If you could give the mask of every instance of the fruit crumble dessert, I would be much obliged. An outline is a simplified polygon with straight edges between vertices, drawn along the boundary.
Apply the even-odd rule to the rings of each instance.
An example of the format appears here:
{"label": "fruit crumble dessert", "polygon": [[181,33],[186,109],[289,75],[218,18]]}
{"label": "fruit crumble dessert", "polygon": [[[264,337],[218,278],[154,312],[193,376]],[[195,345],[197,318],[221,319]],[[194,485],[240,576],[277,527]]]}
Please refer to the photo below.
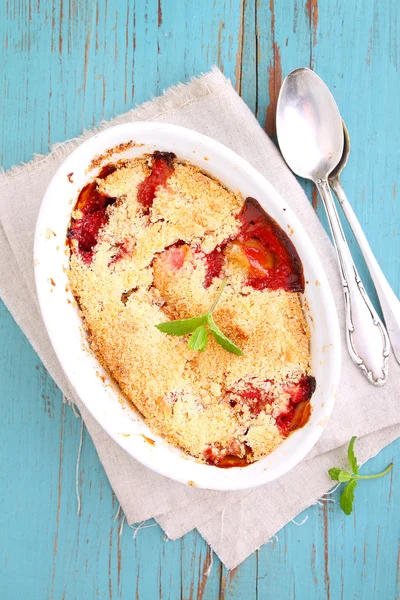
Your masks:
{"label": "fruit crumble dessert", "polygon": [[[303,267],[295,248],[287,235],[253,198],[244,199],[239,193],[231,191],[199,168],[167,152],[156,152],[138,158],[121,160],[103,167],[96,178],[82,189],[75,205],[67,235],[70,252],[69,282],[79,306],[91,348],[129,400],[142,414],[151,429],[198,460],[221,467],[244,466],[268,455],[295,429],[304,425],[311,414],[310,399],[316,386],[310,365],[309,332],[299,295],[304,289]],[[204,353],[188,347],[188,335],[168,335],[157,328],[160,323],[204,314],[209,310],[223,281],[225,288],[213,313],[215,324],[243,354],[238,355],[228,351],[211,335]]]}

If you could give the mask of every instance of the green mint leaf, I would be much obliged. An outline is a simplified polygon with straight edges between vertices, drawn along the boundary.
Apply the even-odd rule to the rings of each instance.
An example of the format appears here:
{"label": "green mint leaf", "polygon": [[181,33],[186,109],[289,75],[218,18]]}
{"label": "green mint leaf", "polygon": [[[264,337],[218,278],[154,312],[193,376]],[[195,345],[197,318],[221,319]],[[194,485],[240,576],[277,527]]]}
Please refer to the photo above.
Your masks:
{"label": "green mint leaf", "polygon": [[337,468],[330,468],[328,472],[331,479],[335,481],[339,481],[339,474],[341,473],[341,469]]}
{"label": "green mint leaf", "polygon": [[192,334],[189,340],[188,344],[190,349],[193,350],[204,351],[206,347],[208,339],[207,330],[204,325],[200,325]]}
{"label": "green mint leaf", "polygon": [[218,328],[213,319],[211,313],[208,317],[208,324],[210,332],[214,339],[226,350],[234,354],[239,356],[243,355],[242,350],[237,346],[228,338],[224,335],[222,331]]}
{"label": "green mint leaf", "polygon": [[354,453],[354,447],[355,441],[357,438],[357,436],[353,436],[350,441],[348,449],[348,458],[351,469],[354,474],[358,474],[359,468],[356,457]]}
{"label": "green mint leaf", "polygon": [[162,332],[170,335],[181,336],[190,333],[194,332],[198,327],[205,324],[207,320],[207,316],[205,314],[200,316],[187,319],[170,321],[156,325],[157,329]]}
{"label": "green mint leaf", "polygon": [[350,481],[350,480],[352,477],[351,473],[341,470],[338,476],[338,481],[342,483],[345,482]]}
{"label": "green mint leaf", "polygon": [[354,499],[354,492],[358,482],[354,479],[351,479],[346,485],[343,490],[340,500],[340,505],[343,511],[347,515],[351,515],[352,511]]}

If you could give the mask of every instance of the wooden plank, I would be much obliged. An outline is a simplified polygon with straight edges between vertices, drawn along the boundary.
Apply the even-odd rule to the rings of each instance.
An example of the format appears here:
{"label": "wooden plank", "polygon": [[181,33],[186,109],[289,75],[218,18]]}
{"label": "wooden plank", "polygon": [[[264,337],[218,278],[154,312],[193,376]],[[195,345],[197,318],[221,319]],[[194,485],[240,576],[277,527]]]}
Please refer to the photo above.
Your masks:
{"label": "wooden plank", "polygon": [[246,561],[230,572],[224,567],[222,565],[220,588],[220,596],[221,600],[247,600],[250,598],[260,598],[257,593],[257,571],[258,567],[257,560],[257,553],[253,553]]}
{"label": "wooden plank", "polygon": [[[59,419],[62,409],[61,395],[44,371],[33,351],[2,305],[0,316],[1,343],[0,352],[0,394],[2,417],[2,432],[0,439],[1,473],[0,522],[2,543],[0,553],[0,596],[6,598],[13,598],[25,588],[30,590],[38,597],[44,597],[45,587],[43,580],[48,580],[51,574],[51,558],[56,527],[58,478],[59,469],[60,435]],[[46,459],[50,454],[55,459],[50,462]],[[39,571],[43,577],[36,577]]]}
{"label": "wooden plank", "polygon": [[181,559],[182,589],[181,592],[181,598],[187,600],[203,600],[219,597],[222,567],[220,562],[216,556],[196,530],[186,534],[182,540]]}

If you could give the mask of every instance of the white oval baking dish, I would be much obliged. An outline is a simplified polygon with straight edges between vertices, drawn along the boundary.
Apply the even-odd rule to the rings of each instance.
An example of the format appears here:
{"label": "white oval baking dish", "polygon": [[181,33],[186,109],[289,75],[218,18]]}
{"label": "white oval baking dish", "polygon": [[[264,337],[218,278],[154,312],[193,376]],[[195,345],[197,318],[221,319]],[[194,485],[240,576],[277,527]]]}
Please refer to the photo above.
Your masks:
{"label": "white oval baking dish", "polygon": [[[150,469],[179,482],[213,490],[237,490],[255,487],[269,482],[286,473],[301,461],[312,448],[322,433],[333,407],[340,374],[340,337],[337,315],[329,284],[320,260],[303,227],[284,200],[267,180],[248,163],[225,146],[197,132],[167,124],[143,122],[123,124],[104,130],[80,145],[63,163],[53,178],[43,199],[36,227],[34,258],[37,291],[44,321],[54,349],[69,380],[88,410],[109,435],[129,454]],[[306,426],[290,435],[272,454],[260,461],[243,468],[222,469],[197,462],[153,433],[147,426],[141,416],[123,397],[91,352],[86,341],[78,311],[67,285],[68,254],[65,242],[71,211],[81,188],[98,173],[99,167],[115,159],[138,156],[156,150],[174,152],[178,157],[198,165],[231,189],[256,198],[285,231],[289,230],[303,264],[306,286],[303,304],[310,327],[312,366],[317,385],[312,401],[312,415]],[[146,438],[156,441],[154,446]]]}

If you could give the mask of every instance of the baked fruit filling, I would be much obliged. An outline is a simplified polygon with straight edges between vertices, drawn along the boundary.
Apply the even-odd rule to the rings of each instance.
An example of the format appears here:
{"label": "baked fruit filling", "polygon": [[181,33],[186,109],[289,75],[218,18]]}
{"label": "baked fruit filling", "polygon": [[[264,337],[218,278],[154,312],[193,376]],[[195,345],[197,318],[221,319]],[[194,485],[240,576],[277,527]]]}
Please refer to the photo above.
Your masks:
{"label": "baked fruit filling", "polygon": [[[304,289],[303,268],[296,250],[289,237],[253,198],[244,199],[190,163],[183,162],[170,152],[157,152],[135,159],[126,159],[103,167],[97,178],[82,189],[76,203],[67,235],[70,252],[69,280],[80,309],[91,347],[100,361],[153,430],[201,461],[221,467],[245,466],[266,456],[292,432],[307,423],[311,412],[310,399],[315,389],[310,363],[309,334],[299,295]],[[226,350],[215,337],[210,336],[204,351],[191,350],[187,343],[189,335],[168,335],[155,327],[167,321],[187,319],[207,313],[225,279],[226,286],[213,313],[214,324],[244,353],[239,356]]]}

